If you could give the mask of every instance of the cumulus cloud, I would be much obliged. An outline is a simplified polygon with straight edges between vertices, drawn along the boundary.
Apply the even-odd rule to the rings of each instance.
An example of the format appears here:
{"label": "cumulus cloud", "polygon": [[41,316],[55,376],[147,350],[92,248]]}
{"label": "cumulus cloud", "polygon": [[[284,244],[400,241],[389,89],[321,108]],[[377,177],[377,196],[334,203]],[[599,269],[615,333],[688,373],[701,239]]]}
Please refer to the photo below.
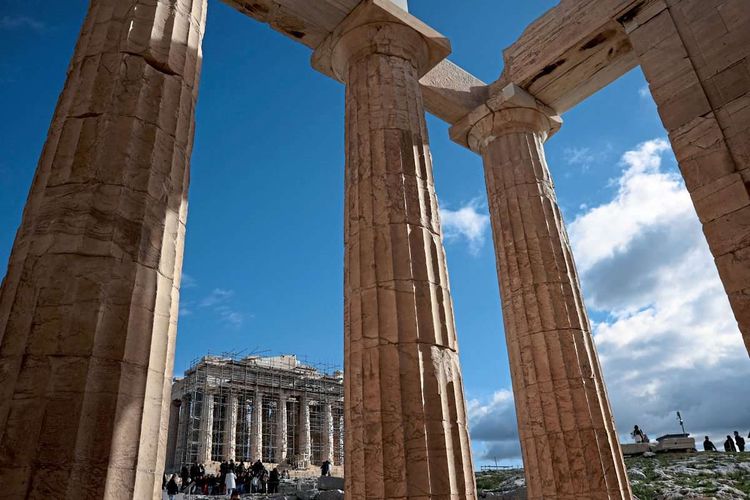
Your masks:
{"label": "cumulus cloud", "polygon": [[616,192],[612,200],[582,213],[570,224],[569,231],[588,306],[606,318],[592,325],[619,430],[624,440],[631,426],[638,423],[654,436],[680,430],[674,415],[681,410],[688,430],[696,434],[724,435],[750,421],[750,399],[746,397],[750,363],[688,193],[674,168],[675,162],[667,141],[657,138],[643,143],[622,155],[623,175],[615,182]]}
{"label": "cumulus cloud", "polygon": [[483,209],[480,213],[481,206],[478,199],[474,199],[467,204],[454,211],[443,207],[440,212],[442,227],[445,239],[448,241],[465,240],[468,244],[469,251],[473,255],[477,255],[484,243],[489,223],[489,216]]}
{"label": "cumulus cloud", "polygon": [[[735,430],[747,433],[750,420],[750,402],[746,383],[750,376],[750,362],[692,204],[666,140],[657,138],[638,145],[621,156],[622,174],[610,184],[615,189],[610,200],[597,206],[585,207],[569,226],[569,233],[582,282],[587,305],[597,319],[592,326],[621,440],[626,443],[633,425],[640,425],[652,437],[680,431],[675,412],[681,411],[688,432],[700,439],[705,434],[719,439]],[[517,442],[512,394],[504,389],[487,401],[471,400],[469,409],[472,437],[479,462],[497,458],[511,459],[521,456]]]}

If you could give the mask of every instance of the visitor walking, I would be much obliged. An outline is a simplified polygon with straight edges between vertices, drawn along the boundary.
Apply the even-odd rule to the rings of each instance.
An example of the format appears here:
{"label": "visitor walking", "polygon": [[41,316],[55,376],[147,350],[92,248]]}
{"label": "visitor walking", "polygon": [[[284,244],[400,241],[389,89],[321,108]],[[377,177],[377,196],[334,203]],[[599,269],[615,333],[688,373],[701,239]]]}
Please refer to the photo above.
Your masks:
{"label": "visitor walking", "polygon": [[726,438],[727,438],[725,442],[724,443],[724,448],[725,452],[736,452],[735,444],[734,443],[731,437],[732,436],[727,435]]}
{"label": "visitor walking", "polygon": [[705,438],[703,444],[704,451],[709,452],[714,452],[718,451],[713,443],[710,441],[709,436],[705,436]]}
{"label": "visitor walking", "polygon": [[172,474],[170,479],[166,485],[166,490],[169,500],[175,500],[175,496],[176,496],[179,490],[176,480],[176,474]]}
{"label": "visitor walking", "polygon": [[280,476],[277,468],[275,467],[270,473],[268,481],[268,493],[278,493],[278,489],[280,481]]}
{"label": "visitor walking", "polygon": [[745,446],[745,440],[739,435],[738,431],[734,431],[734,441],[736,442],[736,446],[739,452],[744,452]]}
{"label": "visitor walking", "polygon": [[648,442],[648,439],[644,432],[640,429],[638,425],[635,425],[633,431],[632,430],[631,435],[633,438],[635,443],[641,443]]}

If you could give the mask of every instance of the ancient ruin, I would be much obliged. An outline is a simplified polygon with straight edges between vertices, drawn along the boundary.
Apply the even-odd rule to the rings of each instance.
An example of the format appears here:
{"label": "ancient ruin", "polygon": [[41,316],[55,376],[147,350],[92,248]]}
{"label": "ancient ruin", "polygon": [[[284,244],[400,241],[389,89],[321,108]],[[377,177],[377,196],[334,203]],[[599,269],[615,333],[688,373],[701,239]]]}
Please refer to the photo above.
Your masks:
{"label": "ancient ruin", "polygon": [[[530,499],[632,498],[573,260],[544,153],[544,141],[561,126],[561,114],[639,64],[645,73],[745,341],[750,346],[750,3],[745,0],[565,0],[531,24],[505,52],[499,79],[487,85],[448,61],[450,41],[407,12],[406,0],[224,0],[238,10],[313,49],[312,66],[346,85],[345,364],[346,493],[350,499],[421,498],[476,498],[457,342],[424,111],[451,123],[451,138],[481,155],[484,161],[504,319]],[[207,0],[91,0],[15,241],[0,298],[0,481],[8,498],[158,498],[165,461],[191,150]]]}
{"label": "ancient ruin", "polygon": [[209,470],[216,470],[219,462],[232,460],[249,464],[259,458],[266,464],[288,466],[296,469],[317,468],[326,459],[335,466],[343,464],[343,372],[327,373],[290,355],[269,357],[249,356],[243,358],[209,355],[199,359],[172,385],[166,458],[167,471],[179,471],[182,465],[203,463]]}

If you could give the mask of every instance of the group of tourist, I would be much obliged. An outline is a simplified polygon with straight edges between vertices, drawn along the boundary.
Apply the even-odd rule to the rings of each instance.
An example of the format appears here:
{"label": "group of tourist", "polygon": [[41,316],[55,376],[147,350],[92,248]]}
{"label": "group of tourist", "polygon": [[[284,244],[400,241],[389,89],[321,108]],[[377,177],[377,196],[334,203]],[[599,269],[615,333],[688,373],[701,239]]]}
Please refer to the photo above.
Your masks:
{"label": "group of tourist", "polygon": [[[745,452],[745,439],[736,431],[734,431],[734,436],[727,435],[724,444],[724,452]],[[718,450],[709,438],[709,436],[705,436],[703,444],[704,451],[711,451],[716,452]],[[750,432],[748,435],[748,439],[750,439]]]}
{"label": "group of tourist", "polygon": [[233,499],[244,493],[277,493],[281,479],[289,479],[289,474],[288,470],[279,471],[276,467],[269,472],[260,459],[247,468],[244,461],[237,463],[231,460],[220,463],[218,475],[207,473],[203,464],[194,464],[189,467],[183,466],[179,475],[173,473],[170,478],[165,475],[163,487],[171,500],[180,492],[191,494],[218,495],[222,494],[231,495]]}

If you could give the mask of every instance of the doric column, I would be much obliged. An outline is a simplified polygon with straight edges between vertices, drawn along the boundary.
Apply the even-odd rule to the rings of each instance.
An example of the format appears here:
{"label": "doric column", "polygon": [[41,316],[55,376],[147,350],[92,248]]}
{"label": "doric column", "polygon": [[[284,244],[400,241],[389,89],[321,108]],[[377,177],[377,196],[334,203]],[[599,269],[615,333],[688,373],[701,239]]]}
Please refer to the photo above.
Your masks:
{"label": "doric column", "polygon": [[311,459],[311,438],[310,415],[310,400],[304,395],[300,397],[299,412],[299,446],[298,444],[300,458],[303,466],[307,467]]}
{"label": "doric column", "polygon": [[187,431],[190,409],[190,401],[187,397],[183,397],[181,401],[177,434],[177,439],[175,449],[174,461],[173,462],[175,467],[180,468],[185,462],[185,446],[187,443]]}
{"label": "doric column", "polygon": [[468,137],[469,146],[483,157],[502,302],[503,315],[529,499],[584,498],[630,499],[631,495],[609,404],[567,235],[544,154],[543,143],[560,125],[560,118],[520,88],[510,85],[476,112]]}
{"label": "doric column", "polygon": [[198,461],[205,464],[212,460],[213,429],[214,411],[214,398],[213,394],[204,394],[203,401],[203,405],[200,419],[199,440]]}
{"label": "doric column", "polygon": [[656,104],[698,216],[748,351],[750,351],[750,181],[750,72],[748,68],[748,48],[750,44],[750,2],[731,0],[657,0],[646,8],[637,5],[619,19],[625,27]]}
{"label": "doric column", "polygon": [[179,426],[182,400],[178,399],[171,402],[169,410],[169,418],[168,435],[166,455],[166,470],[170,471],[174,469],[177,445],[179,438]]}
{"label": "doric column", "polygon": [[160,498],[166,447],[168,414],[187,204],[187,194],[206,0],[91,0],[36,172],[0,294],[0,483],[8,498]]}
{"label": "doric column", "polygon": [[226,419],[225,440],[224,446],[225,454],[225,460],[232,460],[236,458],[236,436],[238,412],[238,397],[234,394],[230,394],[228,398],[228,403]]}
{"label": "doric column", "polygon": [[419,77],[450,52],[448,40],[387,0],[369,0],[361,3],[316,51],[313,61],[317,68],[346,83],[345,264],[345,461],[347,498],[475,498],[475,487],[455,327]]}
{"label": "doric column", "polygon": [[251,459],[254,463],[255,460],[262,459],[262,449],[263,445],[262,438],[262,424],[263,418],[262,413],[263,409],[262,398],[262,393],[258,390],[256,390],[253,399],[253,410],[251,418],[251,451],[252,455]]}
{"label": "doric column", "polygon": [[324,426],[322,435],[323,443],[323,460],[329,460],[332,464],[334,460],[333,453],[333,448],[334,444],[333,439],[333,425],[332,408],[330,402],[325,402],[323,406],[323,424]]}
{"label": "doric column", "polygon": [[287,396],[285,392],[279,393],[277,422],[276,439],[276,449],[277,451],[276,462],[280,464],[286,462],[287,458],[287,438],[287,426],[288,422],[287,417]]}

